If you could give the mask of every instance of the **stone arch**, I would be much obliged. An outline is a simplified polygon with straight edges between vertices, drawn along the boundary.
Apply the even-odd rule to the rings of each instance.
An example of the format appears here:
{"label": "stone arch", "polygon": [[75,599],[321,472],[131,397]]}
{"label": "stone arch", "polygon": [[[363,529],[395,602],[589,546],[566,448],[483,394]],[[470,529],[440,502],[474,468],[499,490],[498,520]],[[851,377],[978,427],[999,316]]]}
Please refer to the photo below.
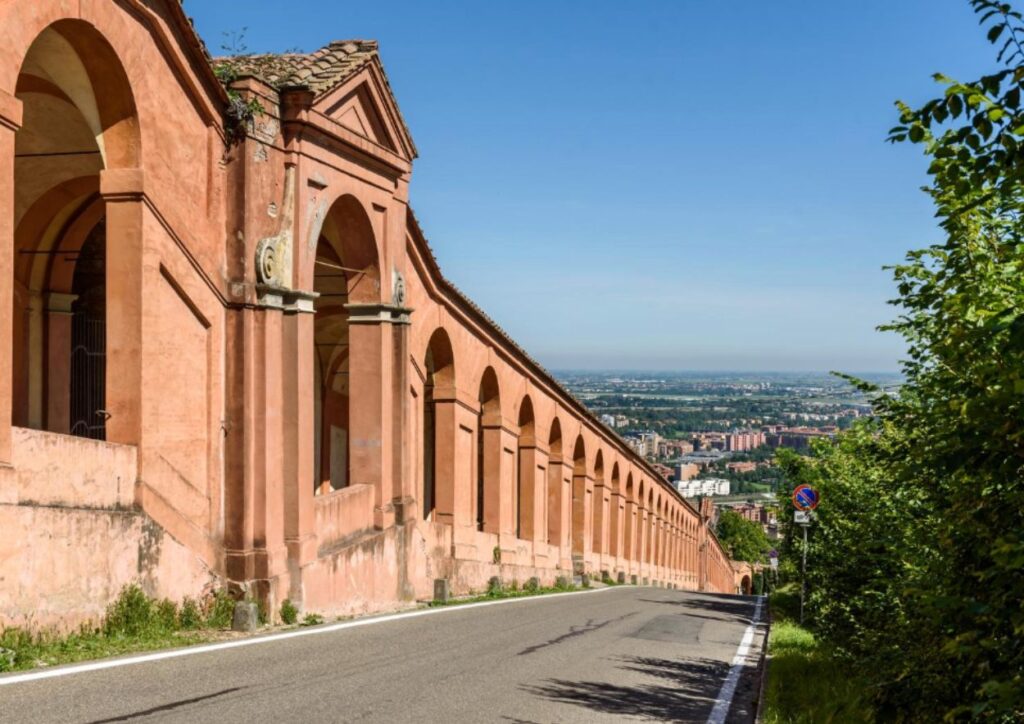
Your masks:
{"label": "stone arch", "polygon": [[520,402],[518,416],[517,455],[517,476],[515,508],[516,530],[516,537],[533,540],[537,537],[535,533],[540,530],[538,522],[546,518],[544,510],[547,497],[543,490],[544,480],[538,481],[538,468],[535,414],[531,397],[527,393]]}
{"label": "stone arch", "polygon": [[[421,512],[423,519],[434,520],[438,502],[438,473],[445,472],[444,481],[449,489],[453,486],[451,461],[454,454],[454,420],[452,404],[456,381],[456,370],[453,350],[448,333],[442,328],[438,328],[431,335],[424,356],[424,386],[422,400],[422,465]],[[453,514],[453,501],[447,500],[447,522],[451,522]],[[444,466],[442,471],[438,463]]]}
{"label": "stone arch", "polygon": [[589,528],[591,550],[597,554],[606,553],[605,546],[605,539],[608,516],[609,512],[606,508],[604,499],[606,493],[605,488],[606,482],[604,456],[603,449],[598,449],[595,459],[594,468],[594,492],[591,496],[591,502],[589,520],[585,520],[585,527]]}
{"label": "stone arch", "polygon": [[488,366],[483,373],[478,387],[477,446],[476,484],[474,509],[477,530],[497,534],[501,532],[501,456],[502,452],[501,437],[502,420],[500,390],[497,376],[493,367]]}
{"label": "stone arch", "polygon": [[609,483],[609,536],[607,552],[614,557],[620,557],[623,553],[623,529],[625,513],[625,500],[622,496],[622,490],[619,461],[617,460],[613,463]]}
{"label": "stone arch", "polygon": [[547,544],[561,547],[564,543],[564,538],[566,531],[564,520],[566,516],[566,505],[564,493],[566,485],[564,465],[562,426],[559,419],[556,415],[552,420],[549,431],[548,440],[548,451],[549,457],[548,466],[546,522],[547,538]]}
{"label": "stone arch", "polygon": [[589,510],[589,498],[593,496],[588,487],[588,470],[584,437],[581,432],[576,439],[573,450],[573,474],[571,490],[571,541],[574,572],[578,574],[584,572],[586,555],[590,547],[586,532],[586,526]]}
{"label": "stone arch", "polygon": [[741,580],[740,588],[742,595],[746,595],[748,596],[752,594],[752,583],[751,578],[748,574],[744,574]]}
{"label": "stone arch", "polygon": [[633,545],[634,553],[634,558],[637,564],[642,564],[644,553],[646,521],[647,510],[646,503],[646,488],[644,479],[641,476],[638,481]]}
{"label": "stone arch", "polygon": [[623,525],[623,545],[622,555],[631,563],[636,557],[635,535],[636,525],[636,492],[634,485],[632,471],[627,471],[624,492],[625,507]]}
{"label": "stone arch", "polygon": [[653,483],[648,487],[646,504],[647,516],[647,524],[643,533],[645,538],[644,549],[644,561],[649,564],[653,563],[654,524],[656,515],[654,486]]}
{"label": "stone arch", "polygon": [[[141,332],[141,248],[138,195],[141,191],[142,140],[134,93],[118,54],[95,27],[78,19],[60,19],[41,30],[25,51],[13,91],[22,104],[23,123],[15,136],[14,181],[14,278],[12,344],[12,424],[124,443],[139,442],[141,373],[138,354]],[[101,175],[121,173],[108,191],[112,194],[106,202],[100,199]],[[107,347],[120,353],[108,361]],[[126,197],[125,180],[132,189]]]}
{"label": "stone arch", "polygon": [[381,372],[379,325],[359,325],[360,306],[380,301],[380,275],[376,241],[371,222],[361,203],[353,195],[345,194],[336,199],[330,207],[319,232],[312,262],[312,287],[317,296],[314,301],[314,449],[315,493],[320,494],[347,487],[350,483],[353,453],[358,453],[350,446],[353,438],[374,439],[380,435],[366,434],[380,423],[358,413],[365,409],[374,409],[374,390],[378,397]]}

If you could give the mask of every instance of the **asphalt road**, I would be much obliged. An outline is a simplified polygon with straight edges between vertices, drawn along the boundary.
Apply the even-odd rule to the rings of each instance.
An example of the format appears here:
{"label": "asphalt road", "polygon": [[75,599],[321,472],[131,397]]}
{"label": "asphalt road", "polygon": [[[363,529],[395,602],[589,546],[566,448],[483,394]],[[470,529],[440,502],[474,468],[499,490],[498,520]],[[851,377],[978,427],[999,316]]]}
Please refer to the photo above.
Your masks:
{"label": "asphalt road", "polygon": [[[656,588],[625,587],[573,595],[533,598],[478,608],[453,607],[441,613],[188,656],[0,686],[0,721],[5,722],[247,722],[503,722],[706,721],[755,609],[755,599],[679,592]],[[745,666],[726,722],[752,722],[756,689],[756,666]],[[764,633],[763,625],[757,630],[750,661],[755,663]]]}

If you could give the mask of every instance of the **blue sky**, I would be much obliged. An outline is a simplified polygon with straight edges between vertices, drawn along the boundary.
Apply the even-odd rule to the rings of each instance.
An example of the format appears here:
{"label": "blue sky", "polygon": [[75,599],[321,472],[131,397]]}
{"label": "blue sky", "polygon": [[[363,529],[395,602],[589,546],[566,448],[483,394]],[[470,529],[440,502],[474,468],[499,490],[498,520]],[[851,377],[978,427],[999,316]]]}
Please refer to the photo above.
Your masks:
{"label": "blue sky", "polygon": [[900,261],[907,250],[938,240],[928,200],[920,191],[927,163],[916,148],[885,145],[885,133],[895,122],[894,99],[921,102],[936,94],[933,71],[969,79],[993,67],[993,54],[965,0],[776,0],[640,0],[329,2],[322,0],[249,0],[245,3],[184,1],[212,52],[217,52],[224,32],[245,29],[250,51],[315,50],[334,38],[377,38],[395,92],[420,152],[413,174],[412,203],[448,277],[549,368],[892,371],[903,350],[899,339],[873,330],[894,315],[892,277],[880,267]]}

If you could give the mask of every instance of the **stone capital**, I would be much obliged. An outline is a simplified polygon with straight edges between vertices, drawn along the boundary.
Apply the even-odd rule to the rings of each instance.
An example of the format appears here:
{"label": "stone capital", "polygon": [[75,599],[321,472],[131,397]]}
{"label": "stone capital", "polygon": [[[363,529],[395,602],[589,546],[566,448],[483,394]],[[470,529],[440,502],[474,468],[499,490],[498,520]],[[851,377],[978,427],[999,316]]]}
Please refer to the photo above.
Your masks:
{"label": "stone capital", "polygon": [[348,324],[382,324],[387,323],[405,325],[410,324],[409,314],[414,310],[407,307],[384,303],[352,303],[344,305],[349,314]]}
{"label": "stone capital", "polygon": [[0,127],[6,128],[11,131],[18,131],[22,125],[23,119],[23,105],[21,100],[3,91],[0,91]]}
{"label": "stone capital", "polygon": [[55,292],[48,292],[45,296],[45,310],[50,313],[65,314],[71,314],[74,301],[79,297],[75,294],[71,294]]}

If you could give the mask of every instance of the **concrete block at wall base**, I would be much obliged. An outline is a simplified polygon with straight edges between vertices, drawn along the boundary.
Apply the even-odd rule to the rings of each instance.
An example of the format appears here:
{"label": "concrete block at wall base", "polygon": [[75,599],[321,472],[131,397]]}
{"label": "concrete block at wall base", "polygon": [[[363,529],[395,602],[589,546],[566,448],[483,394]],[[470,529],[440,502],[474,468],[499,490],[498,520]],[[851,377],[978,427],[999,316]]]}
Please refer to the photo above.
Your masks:
{"label": "concrete block at wall base", "polygon": [[642,580],[642,585],[644,586],[648,586],[649,584],[649,579],[646,577],[645,576]]}
{"label": "concrete block at wall base", "polygon": [[626,581],[626,576],[625,572],[621,571],[619,571],[617,575],[617,582],[620,584],[624,584]]}
{"label": "concrete block at wall base", "polygon": [[433,600],[437,602],[448,602],[451,596],[450,583],[448,579],[434,579],[434,589]]}
{"label": "concrete block at wall base", "polygon": [[638,576],[635,574],[631,574],[630,577],[630,581],[631,585],[637,585],[638,583]]}
{"label": "concrete block at wall base", "polygon": [[252,633],[256,631],[259,620],[258,606],[255,602],[247,601],[240,601],[235,603],[232,622],[232,630],[241,632]]}
{"label": "concrete block at wall base", "polygon": [[590,586],[591,579],[589,574],[584,573],[580,577],[580,585],[585,588]]}

